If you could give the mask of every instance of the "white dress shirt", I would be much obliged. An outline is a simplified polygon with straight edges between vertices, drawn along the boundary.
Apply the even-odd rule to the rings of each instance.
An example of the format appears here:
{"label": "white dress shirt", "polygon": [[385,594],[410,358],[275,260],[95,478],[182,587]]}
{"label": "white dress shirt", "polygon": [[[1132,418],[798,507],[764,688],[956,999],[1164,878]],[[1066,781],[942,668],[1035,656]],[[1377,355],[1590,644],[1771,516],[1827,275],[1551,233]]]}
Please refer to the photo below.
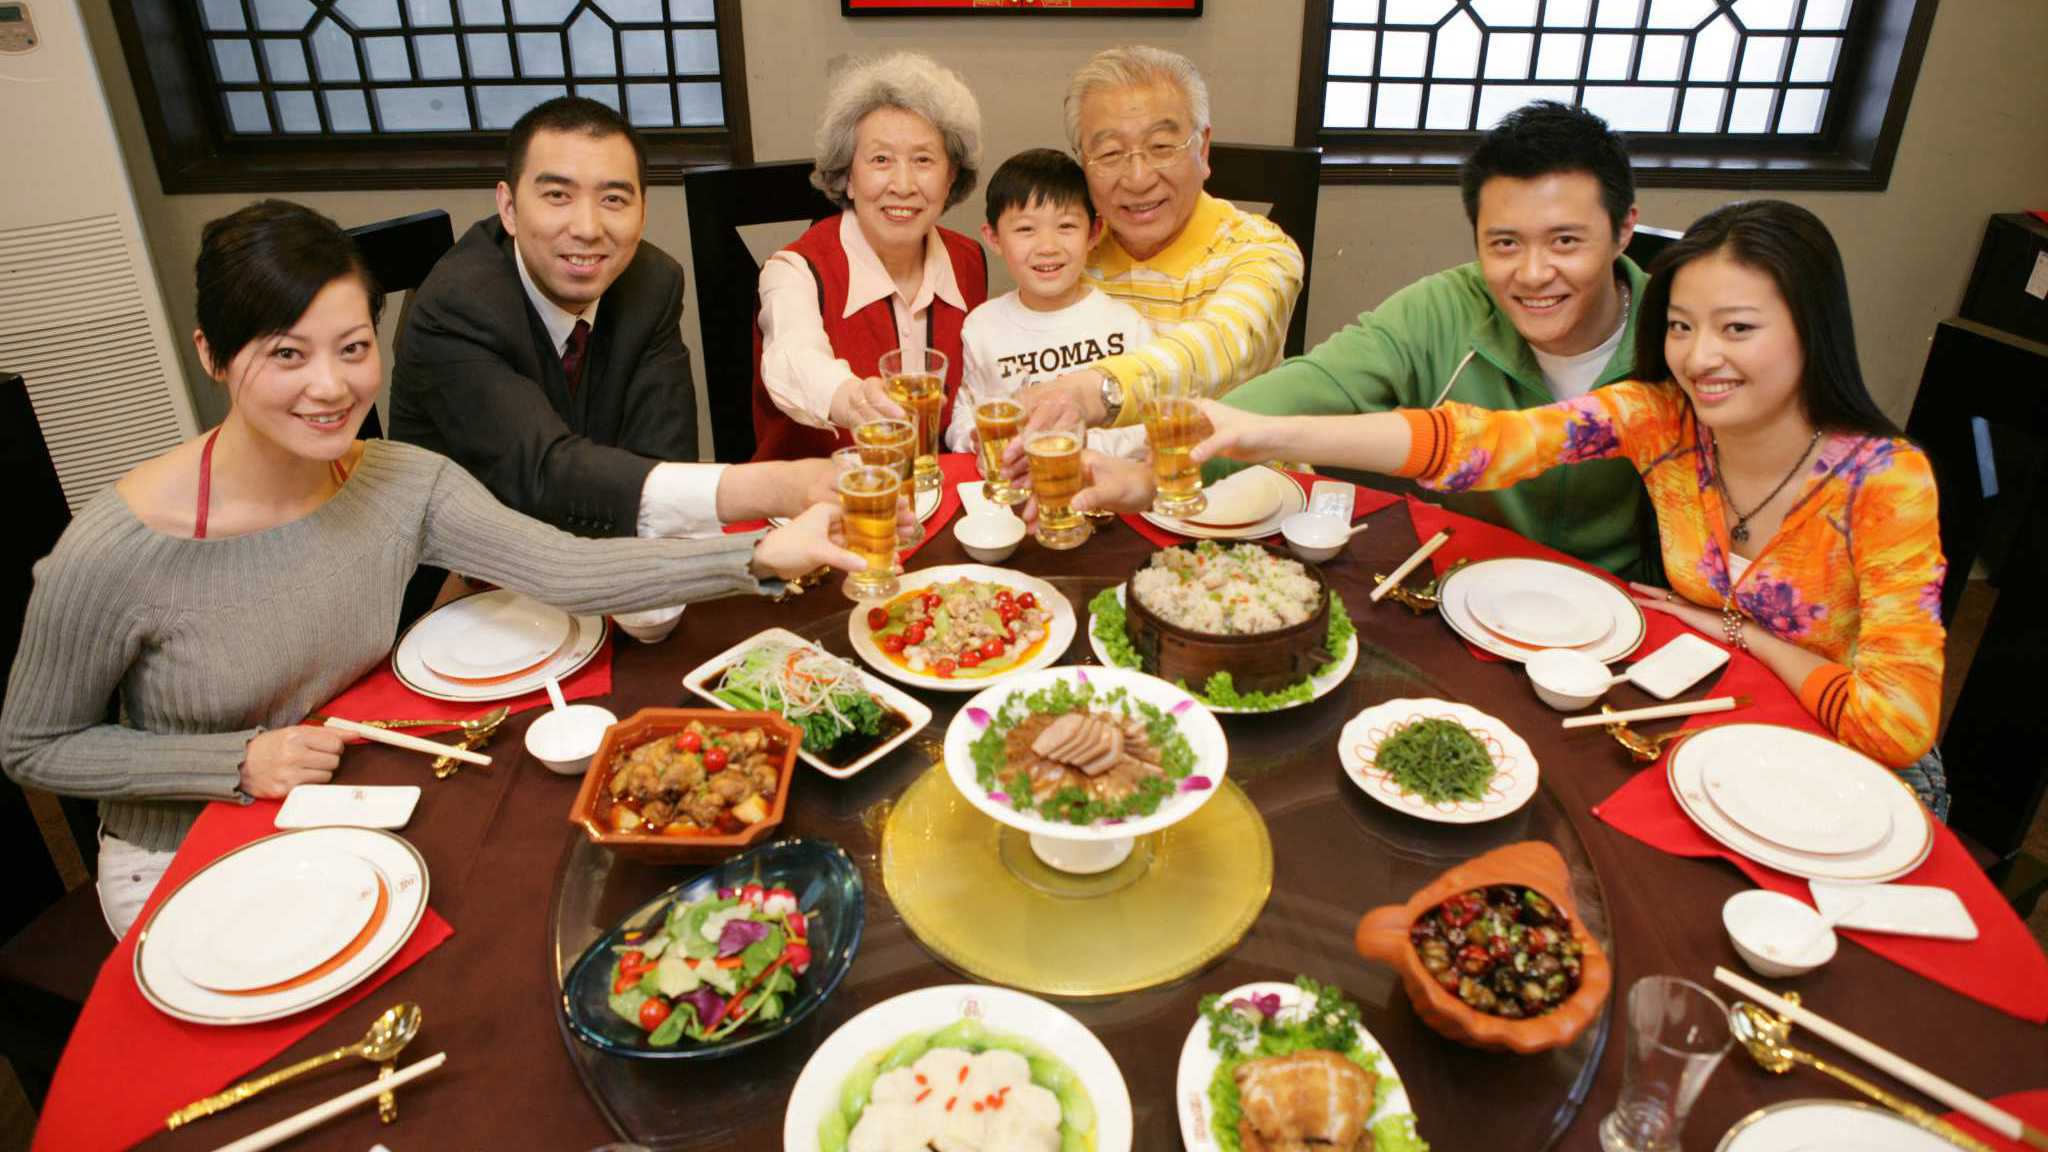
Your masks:
{"label": "white dress shirt", "polygon": [[[723,529],[717,515],[717,492],[726,464],[660,462],[647,474],[637,515],[636,534],[641,537],[698,537],[718,534]],[[515,263],[527,297],[541,319],[558,356],[564,353],[579,319],[594,327],[601,299],[592,302],[580,316],[562,309],[539,290],[515,245]],[[662,640],[673,630],[683,611],[682,605],[614,616],[614,620],[633,638],[650,644]]]}
{"label": "white dress shirt", "polygon": [[[833,396],[846,381],[859,378],[846,360],[835,353],[820,316],[818,283],[803,255],[785,249],[774,254],[764,265],[759,278],[760,320],[763,342],[761,380],[775,405],[799,424],[822,429],[832,429],[830,414]],[[849,281],[842,319],[852,316],[876,301],[889,299],[895,319],[899,346],[927,345],[927,315],[935,298],[967,311],[944,241],[935,227],[927,233],[923,274],[915,298],[905,298],[861,230],[855,212],[846,209],[840,219],[839,240],[849,262]]]}

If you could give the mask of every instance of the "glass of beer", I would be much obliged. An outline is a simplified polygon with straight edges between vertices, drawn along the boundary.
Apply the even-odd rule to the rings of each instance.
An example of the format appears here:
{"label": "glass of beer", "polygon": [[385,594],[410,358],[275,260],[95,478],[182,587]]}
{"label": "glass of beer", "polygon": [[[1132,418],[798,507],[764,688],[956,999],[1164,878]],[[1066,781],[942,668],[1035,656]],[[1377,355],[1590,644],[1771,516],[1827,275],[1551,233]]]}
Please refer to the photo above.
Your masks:
{"label": "glass of beer", "polygon": [[1084,487],[1082,460],[1085,430],[1077,418],[1024,434],[1032,491],[1037,503],[1036,540],[1049,549],[1063,550],[1078,547],[1092,535],[1093,528],[1084,515],[1072,507],[1072,500]]}
{"label": "glass of beer", "polygon": [[1010,484],[1005,474],[1004,454],[1023,426],[1023,407],[1017,400],[1005,397],[983,399],[976,397],[974,411],[984,495],[995,504],[1009,506],[1021,504],[1028,499],[1029,493]]}
{"label": "glass of beer", "polygon": [[1160,374],[1142,365],[1132,385],[1139,401],[1152,457],[1156,492],[1151,511],[1157,515],[1180,518],[1197,515],[1206,509],[1200,469],[1189,457],[1193,446],[1209,434],[1210,425],[1197,406],[1198,393],[1189,374]]}
{"label": "glass of beer", "polygon": [[925,538],[924,527],[914,514],[913,470],[915,453],[915,430],[911,423],[901,420],[882,419],[862,423],[853,430],[854,447],[863,463],[894,469],[903,481],[902,499],[912,505],[913,513],[906,526],[899,528],[898,547],[905,548],[916,546]]}
{"label": "glass of beer", "polygon": [[[843,511],[843,525],[846,547],[866,560],[866,569],[846,575],[842,588],[849,598],[859,601],[891,599],[898,592],[899,584],[895,574],[897,551],[897,511],[904,483],[894,468],[860,463],[857,453],[846,452],[835,455],[835,461],[850,464],[838,473],[836,484]],[[841,455],[852,457],[842,462]]]}
{"label": "glass of beer", "polygon": [[919,346],[884,351],[880,356],[878,371],[891,398],[904,409],[915,429],[916,452],[913,472],[915,489],[919,491],[936,490],[942,483],[937,461],[948,363],[946,355],[940,350]]}

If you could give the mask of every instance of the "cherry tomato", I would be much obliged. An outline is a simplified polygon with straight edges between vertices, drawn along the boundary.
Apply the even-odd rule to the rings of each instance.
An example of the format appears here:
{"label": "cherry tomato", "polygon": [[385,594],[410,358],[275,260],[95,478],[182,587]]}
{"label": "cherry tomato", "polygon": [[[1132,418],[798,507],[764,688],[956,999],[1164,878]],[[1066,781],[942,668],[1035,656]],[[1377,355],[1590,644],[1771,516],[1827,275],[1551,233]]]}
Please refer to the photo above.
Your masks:
{"label": "cherry tomato", "polygon": [[811,959],[811,951],[808,946],[802,943],[792,941],[785,946],[782,957],[789,967],[800,973],[808,967]]}
{"label": "cherry tomato", "polygon": [[1006,624],[1015,621],[1021,616],[1022,610],[1016,607],[1014,603],[1005,603],[998,606],[997,611],[1000,620]]}
{"label": "cherry tomato", "polygon": [[923,603],[928,610],[936,610],[940,605],[942,599],[939,594],[932,592],[927,592],[923,598]]}
{"label": "cherry tomato", "polygon": [[880,631],[889,624],[889,614],[886,608],[877,606],[869,609],[867,615],[867,621],[871,630]]}
{"label": "cherry tomato", "polygon": [[1458,952],[1457,965],[1466,975],[1477,975],[1486,972],[1491,965],[1491,961],[1485,948],[1476,944],[1467,944]]}
{"label": "cherry tomato", "polygon": [[964,668],[976,668],[982,663],[983,657],[980,649],[969,649],[961,654],[958,659],[958,666]]}
{"label": "cherry tomato", "polygon": [[701,748],[702,742],[701,737],[696,731],[685,731],[677,736],[675,743],[678,750],[688,752],[696,752]]}
{"label": "cherry tomato", "polygon": [[998,603],[1009,603],[1014,601],[1015,597],[1013,591],[1007,588],[999,588],[994,597]]}
{"label": "cherry tomato", "polygon": [[612,989],[614,995],[620,994],[638,984],[640,980],[640,974],[628,974],[622,971],[615,980]]}
{"label": "cherry tomato", "polygon": [[715,746],[704,751],[703,755],[704,765],[707,773],[717,773],[724,770],[728,766],[729,756],[725,749]]}
{"label": "cherry tomato", "polygon": [[920,622],[910,626],[904,633],[907,645],[916,645],[922,643],[928,632],[926,623]]}
{"label": "cherry tomato", "polygon": [[750,883],[742,887],[739,898],[744,903],[759,905],[764,901],[766,894],[766,889],[758,883]]}
{"label": "cherry tomato", "polygon": [[990,660],[1000,658],[1005,652],[1005,641],[999,637],[992,637],[981,646],[980,655],[983,660]]}
{"label": "cherry tomato", "polygon": [[934,673],[941,678],[950,678],[957,666],[953,659],[941,659],[934,666]]}
{"label": "cherry tomato", "polygon": [[641,1005],[638,1015],[639,1024],[645,1030],[651,1032],[657,1029],[672,1014],[672,1006],[665,1000],[659,997],[651,997]]}
{"label": "cherry tomato", "polygon": [[1037,599],[1034,593],[1028,591],[1016,598],[1016,603],[1020,609],[1028,610],[1037,607]]}
{"label": "cherry tomato", "polygon": [[884,635],[881,639],[881,647],[887,652],[893,654],[900,654],[906,646],[906,635],[901,633]]}
{"label": "cherry tomato", "polygon": [[621,954],[619,965],[621,974],[636,977],[655,966],[655,962],[647,958],[643,953],[636,951]]}

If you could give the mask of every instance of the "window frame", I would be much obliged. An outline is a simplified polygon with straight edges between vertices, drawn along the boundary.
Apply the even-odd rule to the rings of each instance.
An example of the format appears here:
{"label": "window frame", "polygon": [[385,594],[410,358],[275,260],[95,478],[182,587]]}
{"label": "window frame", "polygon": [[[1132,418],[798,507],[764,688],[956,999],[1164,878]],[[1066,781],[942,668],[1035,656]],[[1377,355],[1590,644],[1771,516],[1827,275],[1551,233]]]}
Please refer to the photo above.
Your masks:
{"label": "window frame", "polygon": [[[474,188],[494,183],[503,173],[506,132],[493,130],[239,138],[230,130],[216,89],[196,3],[189,0],[113,0],[111,5],[161,184],[165,194],[440,188]],[[658,128],[638,130],[648,150],[647,176],[649,184],[677,184],[686,170],[707,165],[752,163],[740,0],[713,0],[719,39],[719,74],[726,124],[719,128]]]}
{"label": "window frame", "polygon": [[[1631,158],[1638,186],[1731,189],[1800,189],[1880,191],[1886,189],[1939,0],[1858,0],[1845,27],[1841,60],[1818,136],[1789,138],[1693,134],[1629,134]],[[1323,184],[1456,184],[1459,164],[1480,139],[1482,132],[1323,128],[1333,0],[1305,0],[1295,132],[1295,145],[1323,149]]]}

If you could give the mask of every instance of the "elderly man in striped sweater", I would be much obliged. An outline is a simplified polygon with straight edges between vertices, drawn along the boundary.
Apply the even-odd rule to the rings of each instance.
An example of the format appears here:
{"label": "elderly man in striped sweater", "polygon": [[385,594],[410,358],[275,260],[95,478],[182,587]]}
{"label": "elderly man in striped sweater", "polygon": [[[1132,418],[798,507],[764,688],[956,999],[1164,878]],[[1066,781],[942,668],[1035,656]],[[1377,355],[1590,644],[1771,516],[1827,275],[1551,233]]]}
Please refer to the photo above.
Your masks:
{"label": "elderly man in striped sweater", "polygon": [[[1208,395],[1218,396],[1278,364],[1304,271],[1299,246],[1269,220],[1205,194],[1211,129],[1207,86],[1191,61],[1175,53],[1144,45],[1101,51],[1074,73],[1064,105],[1069,142],[1086,169],[1091,197],[1107,228],[1089,256],[1086,277],[1100,291],[1135,308],[1158,333],[1149,343],[1060,376],[1023,394],[1032,428],[1078,414],[1091,427],[1139,423],[1141,406],[1132,392],[1143,366],[1159,377],[1190,378]],[[1013,450],[1012,467],[1022,466],[1021,437]]]}

